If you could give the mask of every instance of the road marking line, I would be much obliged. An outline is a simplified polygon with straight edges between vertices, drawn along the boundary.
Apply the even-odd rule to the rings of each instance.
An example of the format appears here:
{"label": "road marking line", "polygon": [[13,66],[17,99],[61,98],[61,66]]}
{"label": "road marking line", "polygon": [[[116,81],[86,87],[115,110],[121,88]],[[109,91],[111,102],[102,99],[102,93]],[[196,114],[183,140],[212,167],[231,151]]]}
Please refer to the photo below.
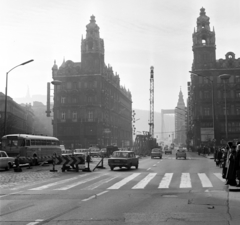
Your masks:
{"label": "road marking line", "polygon": [[192,187],[191,182],[190,174],[188,173],[182,173],[181,178],[180,188],[191,188]]}
{"label": "road marking line", "polygon": [[31,222],[25,225],[35,225],[45,220],[42,219],[38,219],[33,222]]}
{"label": "road marking line", "polygon": [[165,173],[165,174],[160,183],[158,188],[169,188],[169,186],[173,176],[173,173]]}
{"label": "road marking line", "polygon": [[213,187],[212,183],[211,182],[208,177],[207,177],[205,173],[198,173],[198,175],[203,187]]}
{"label": "road marking line", "polygon": [[140,175],[140,173],[133,173],[133,174],[127,177],[113,185],[108,188],[109,189],[118,189],[133,179]]}
{"label": "road marking line", "polygon": [[149,173],[148,175],[134,186],[133,185],[132,189],[142,189],[155,177],[157,173]]}
{"label": "road marking line", "polygon": [[220,173],[215,173],[213,174],[223,182],[227,181],[226,180],[222,178],[222,174]]}
{"label": "road marking line", "polygon": [[156,164],[154,164],[153,167],[156,167]]}
{"label": "road marking line", "polygon": [[109,175],[107,174],[102,174],[100,175],[99,175],[95,177],[88,178],[88,179],[77,182],[63,187],[55,189],[53,190],[67,190],[74,187],[79,185],[93,180],[98,178],[102,176]]}
{"label": "road marking line", "polygon": [[96,198],[96,196],[99,196],[104,194],[108,192],[109,191],[104,191],[100,193],[92,196],[86,199],[81,200],[83,201],[87,201],[90,200],[94,198]]}
{"label": "road marking line", "polygon": [[78,179],[80,177],[84,177],[88,175],[89,174],[83,174],[85,175],[81,175],[71,178],[59,181],[45,185],[35,188],[29,189],[30,190],[43,190],[56,185],[66,183],[66,182]]}
{"label": "road marking line", "polygon": [[24,191],[18,191],[20,192],[16,192],[4,195],[0,196],[0,198],[12,195],[23,192]]}
{"label": "road marking line", "polygon": [[110,178],[107,178],[98,182],[95,183],[87,187],[80,189],[83,190],[92,190],[102,185],[102,184],[110,182],[112,180],[118,178],[116,177],[120,177],[118,176],[120,175],[116,176],[112,178],[108,179]]}
{"label": "road marking line", "polygon": [[146,169],[148,170],[152,169],[150,168]]}

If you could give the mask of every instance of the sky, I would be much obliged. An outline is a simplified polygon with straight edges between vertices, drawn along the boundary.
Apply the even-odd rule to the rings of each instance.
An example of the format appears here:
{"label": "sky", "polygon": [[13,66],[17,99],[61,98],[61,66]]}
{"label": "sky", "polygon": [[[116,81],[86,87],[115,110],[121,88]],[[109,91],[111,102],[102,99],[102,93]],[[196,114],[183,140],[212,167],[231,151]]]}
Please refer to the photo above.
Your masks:
{"label": "sky", "polygon": [[225,54],[231,51],[236,54],[236,58],[240,58],[240,0],[234,0],[122,0],[9,0],[0,0],[0,92],[5,93],[6,73],[14,67],[26,61],[33,59],[31,63],[16,68],[9,73],[8,84],[8,95],[14,99],[26,96],[28,87],[31,95],[47,95],[47,82],[52,81],[52,73],[51,69],[55,59],[58,66],[62,64],[64,58],[76,62],[81,62],[81,37],[86,38],[86,26],[90,20],[90,16],[94,15],[97,23],[100,28],[100,37],[104,40],[105,50],[105,65],[111,64],[114,72],[119,73],[121,85],[132,92],[133,109],[150,110],[150,67],[154,66],[154,110],[159,112],[163,109],[174,109],[177,104],[180,87],[183,93],[185,104],[187,97],[187,82],[191,80],[189,72],[193,63],[192,40],[192,34],[196,25],[196,21],[202,7],[206,9],[206,15],[210,17],[210,27],[215,29],[216,37],[216,59],[225,58]]}

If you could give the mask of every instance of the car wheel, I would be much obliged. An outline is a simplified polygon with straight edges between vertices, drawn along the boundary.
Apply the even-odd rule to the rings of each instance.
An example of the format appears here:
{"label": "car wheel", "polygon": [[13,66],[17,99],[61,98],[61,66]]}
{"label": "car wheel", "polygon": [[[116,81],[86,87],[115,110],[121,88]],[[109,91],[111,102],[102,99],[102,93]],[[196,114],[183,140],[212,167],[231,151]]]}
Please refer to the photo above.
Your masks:
{"label": "car wheel", "polygon": [[131,166],[127,166],[127,169],[130,170],[131,168]]}
{"label": "car wheel", "polygon": [[122,169],[122,166],[119,166],[120,169]]}
{"label": "car wheel", "polygon": [[138,168],[138,164],[134,167],[136,167],[137,170]]}
{"label": "car wheel", "polygon": [[112,171],[114,168],[113,166],[110,167]]}
{"label": "car wheel", "polygon": [[5,168],[6,171],[10,170],[10,165],[9,162]]}

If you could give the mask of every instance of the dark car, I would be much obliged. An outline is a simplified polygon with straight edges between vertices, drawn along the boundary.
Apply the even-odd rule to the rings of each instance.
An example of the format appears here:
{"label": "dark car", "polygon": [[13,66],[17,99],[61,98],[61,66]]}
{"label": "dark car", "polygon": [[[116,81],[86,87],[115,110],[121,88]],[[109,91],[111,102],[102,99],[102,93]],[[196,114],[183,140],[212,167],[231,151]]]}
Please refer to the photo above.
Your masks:
{"label": "dark car", "polygon": [[172,154],[172,148],[170,148],[167,146],[164,147],[165,154]]}
{"label": "dark car", "polygon": [[187,148],[181,148],[181,147],[177,150],[176,155],[176,159],[181,158],[187,159],[185,158],[187,158],[186,149]]}
{"label": "dark car", "polygon": [[132,166],[135,166],[136,169],[138,169],[139,161],[139,159],[138,159],[133,151],[116,151],[114,152],[113,152],[112,156],[109,160],[108,158],[108,164],[112,170],[116,167],[122,168],[123,167],[127,168],[128,170],[131,169]]}
{"label": "dark car", "polygon": [[158,158],[162,159],[162,148],[153,148],[151,152],[151,159],[158,157]]}

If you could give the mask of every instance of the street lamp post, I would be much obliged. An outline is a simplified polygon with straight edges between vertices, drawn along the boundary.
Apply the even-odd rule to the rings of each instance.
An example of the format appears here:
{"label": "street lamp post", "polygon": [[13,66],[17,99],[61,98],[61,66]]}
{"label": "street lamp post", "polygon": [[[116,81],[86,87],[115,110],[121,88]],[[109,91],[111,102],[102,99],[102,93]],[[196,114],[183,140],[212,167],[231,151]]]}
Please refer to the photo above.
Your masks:
{"label": "street lamp post", "polygon": [[7,118],[7,99],[8,83],[8,74],[14,69],[18,67],[29,63],[35,60],[32,60],[34,59],[27,61],[16,66],[9,70],[6,74],[6,80],[5,95],[5,104],[4,119],[4,130],[3,135],[7,134],[6,133],[6,129],[7,121],[6,116]]}
{"label": "street lamp post", "polygon": [[225,128],[226,142],[228,139],[228,126],[227,115],[227,111],[226,96],[226,82],[230,77],[232,75],[226,74],[221,74],[223,75],[219,75],[219,76],[224,83],[224,97],[225,111],[224,109],[225,113]]}
{"label": "street lamp post", "polygon": [[212,93],[211,97],[212,99],[212,114],[213,130],[213,139],[215,139],[215,117],[214,102],[214,91],[213,80],[212,80],[205,76],[195,73],[194,73],[191,71],[189,71],[191,74],[199,77],[202,77],[210,81],[211,85]]}

